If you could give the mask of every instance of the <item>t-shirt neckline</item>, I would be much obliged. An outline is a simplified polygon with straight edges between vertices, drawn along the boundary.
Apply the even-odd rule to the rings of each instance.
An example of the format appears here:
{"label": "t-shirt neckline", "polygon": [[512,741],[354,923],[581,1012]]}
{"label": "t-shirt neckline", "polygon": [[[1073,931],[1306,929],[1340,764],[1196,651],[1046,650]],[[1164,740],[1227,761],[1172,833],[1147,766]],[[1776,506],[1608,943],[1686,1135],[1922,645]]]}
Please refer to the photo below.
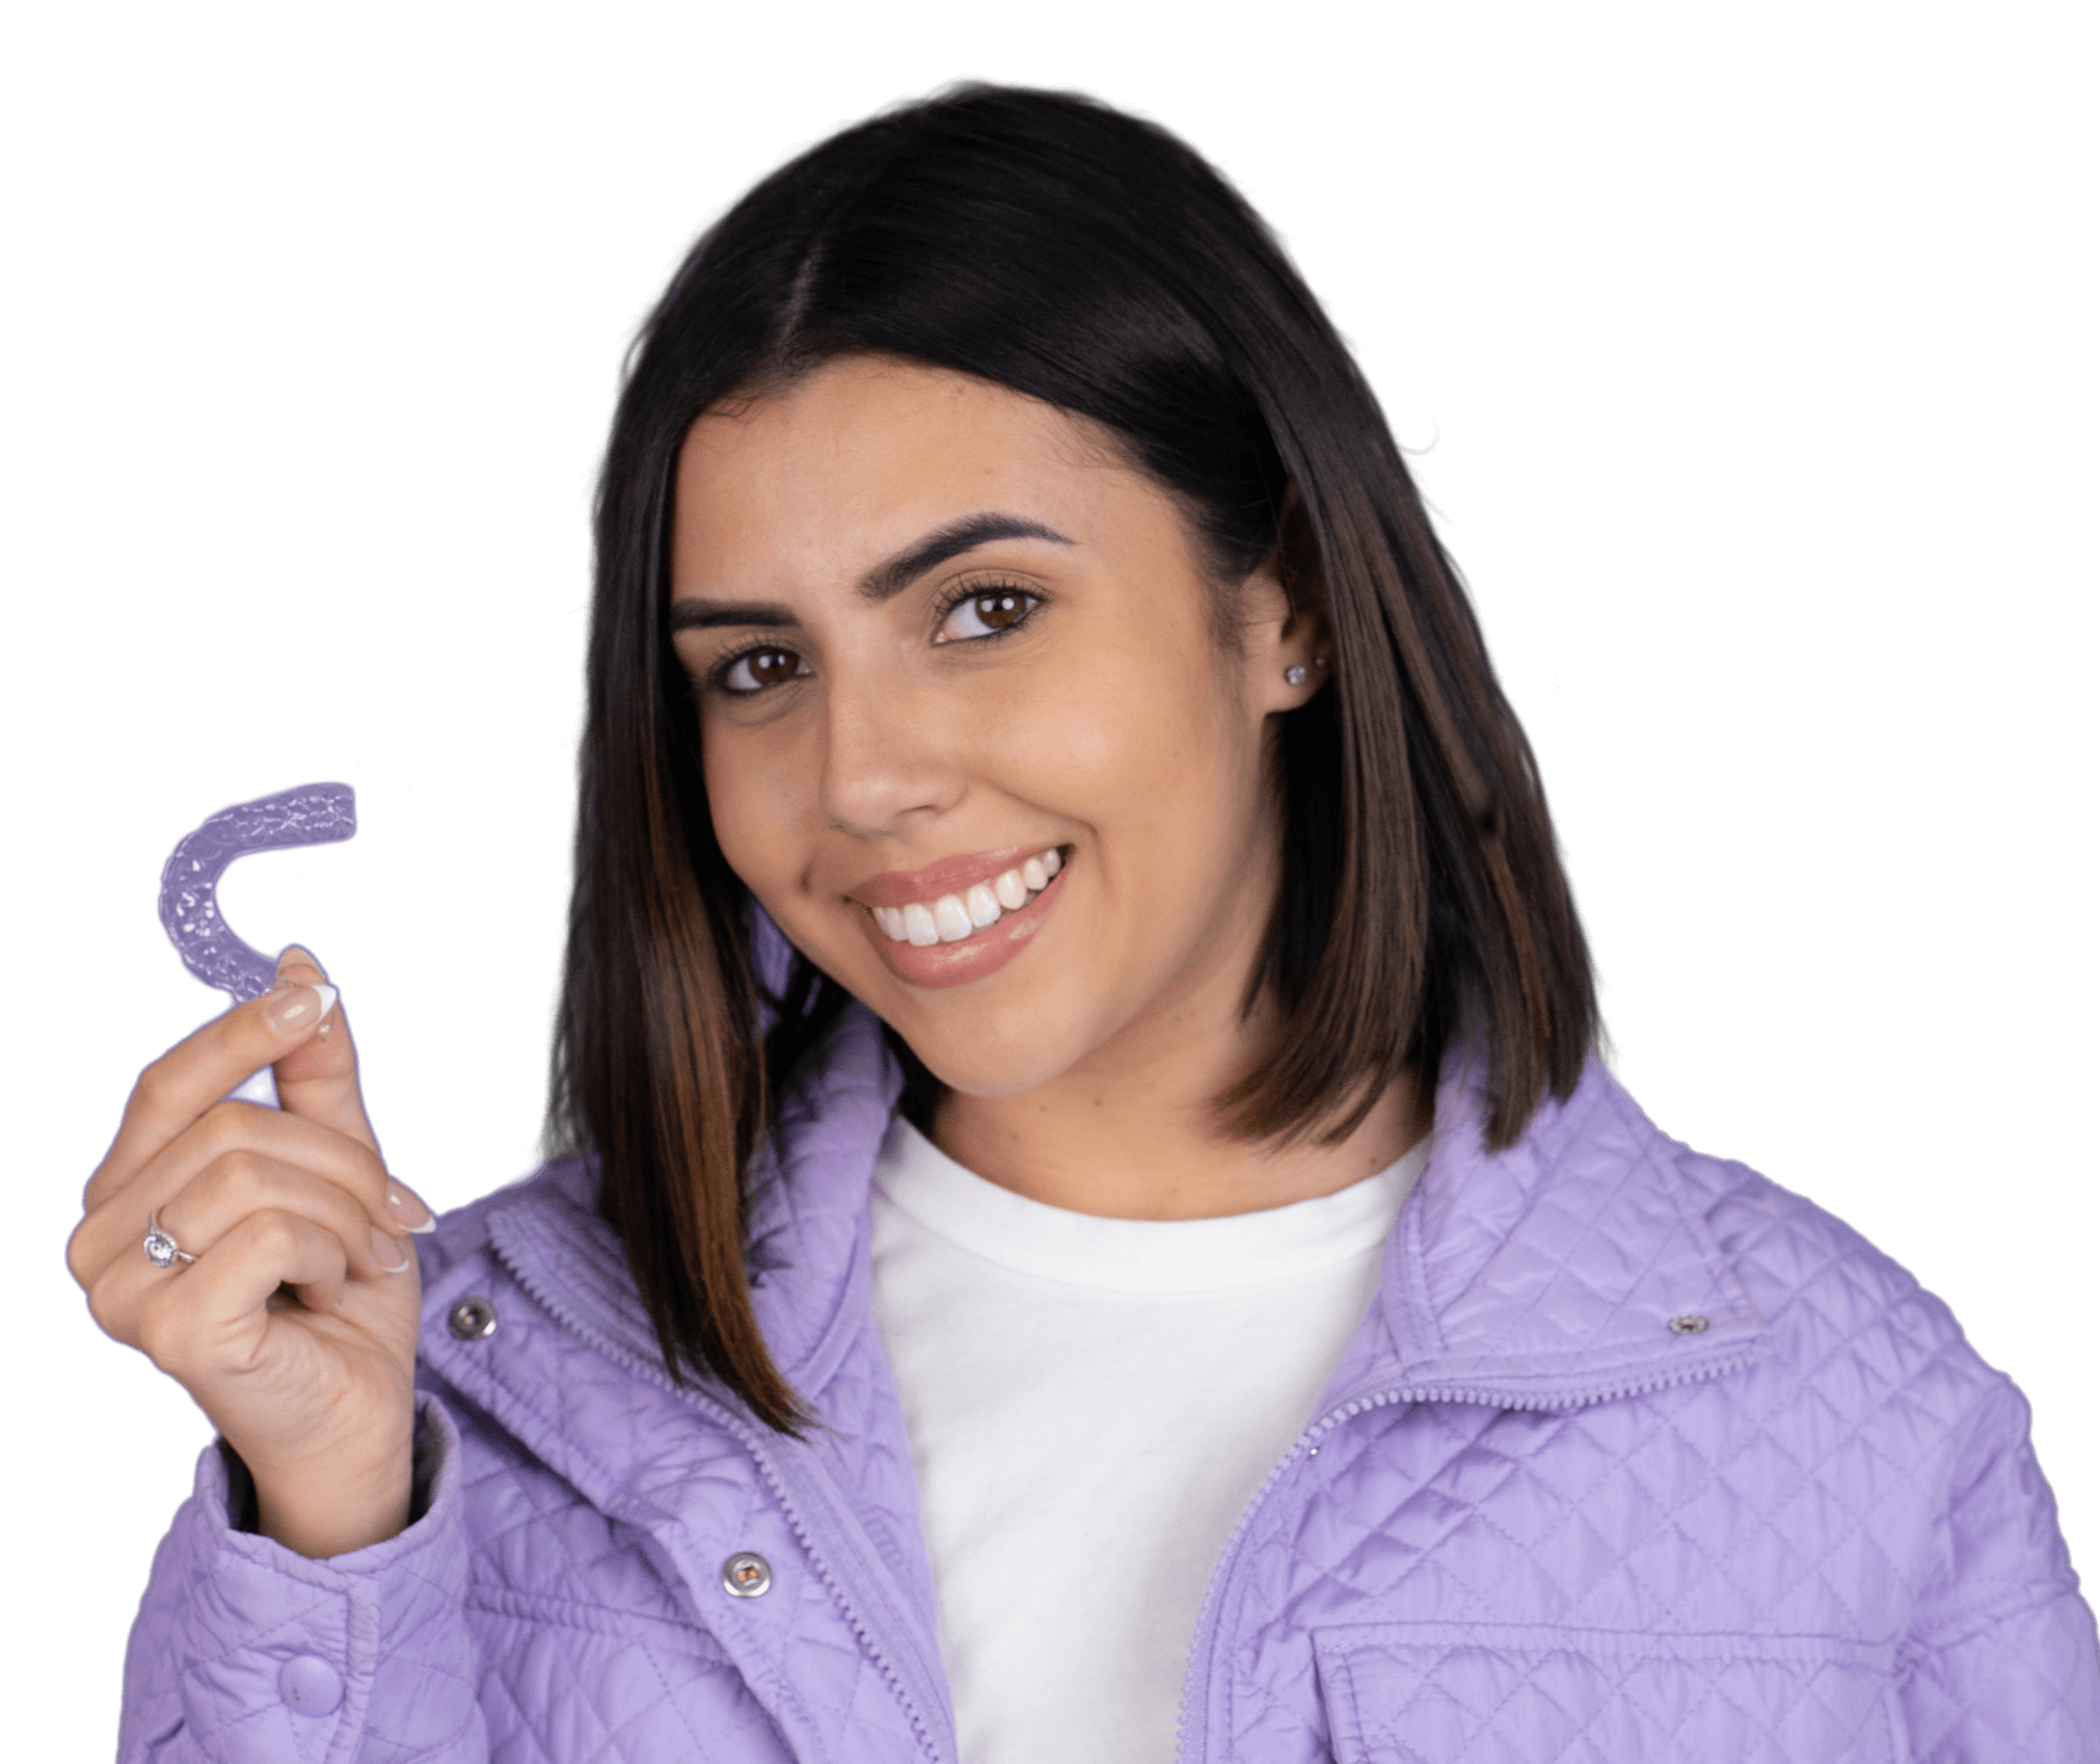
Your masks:
{"label": "t-shirt neckline", "polygon": [[1245,1287],[1309,1273],[1360,1257],[1384,1243],[1427,1159],[1427,1138],[1387,1167],[1333,1193],[1263,1211],[1219,1217],[1161,1221],[1106,1217],[1060,1209],[1014,1193],[956,1163],[901,1116],[893,1118],[875,1171],[880,1194],[918,1223],[956,1246],[1009,1270],[1059,1284],[1137,1293],[1187,1293]]}

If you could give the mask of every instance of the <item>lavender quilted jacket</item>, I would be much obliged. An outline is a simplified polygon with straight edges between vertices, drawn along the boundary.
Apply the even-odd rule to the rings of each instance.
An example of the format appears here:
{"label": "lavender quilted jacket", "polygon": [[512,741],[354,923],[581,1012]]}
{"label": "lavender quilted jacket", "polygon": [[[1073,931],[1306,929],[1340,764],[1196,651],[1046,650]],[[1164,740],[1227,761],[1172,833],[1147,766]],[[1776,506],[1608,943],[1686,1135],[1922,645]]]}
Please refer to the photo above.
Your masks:
{"label": "lavender quilted jacket", "polygon": [[[1978,1360],[1943,1305],[1843,1225],[1744,1167],[1697,1155],[1662,1136],[1596,1064],[1567,1106],[1543,1109],[1517,1148],[1486,1157],[1467,1073],[1446,1076],[1431,1161],[1387,1246],[1383,1288],[1308,1428],[1251,1505],[1220,1557],[1185,1674],[1183,1759],[1384,1764],[2100,1759],[2100,1660],[2013,1385]],[[956,1751],[901,1407],[870,1311],[869,1176],[896,1087],[870,1018],[847,1018],[767,1164],[755,1222],[754,1299],[777,1357],[825,1423],[801,1443],[767,1433],[731,1403],[667,1384],[617,1243],[594,1216],[589,1168],[558,1164],[447,1217],[425,1254],[424,1515],[395,1540],[317,1563],[229,1525],[229,1477],[214,1450],[158,1554],[127,1658],[123,1759],[476,1764],[954,1760]],[[725,1562],[762,1557],[764,1591],[731,1595]],[[1106,1561],[1098,1596],[1123,1596]]]}

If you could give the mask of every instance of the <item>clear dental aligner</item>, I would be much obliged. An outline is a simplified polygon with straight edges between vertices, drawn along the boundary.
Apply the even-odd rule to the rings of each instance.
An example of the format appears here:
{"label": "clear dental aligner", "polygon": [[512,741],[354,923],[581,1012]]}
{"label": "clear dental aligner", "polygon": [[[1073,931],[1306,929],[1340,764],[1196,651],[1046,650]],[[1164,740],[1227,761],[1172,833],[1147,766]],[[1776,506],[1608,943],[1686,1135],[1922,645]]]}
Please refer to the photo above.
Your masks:
{"label": "clear dental aligner", "polygon": [[356,834],[355,792],[341,783],[316,783],[233,805],[211,815],[178,842],[162,870],[158,916],[188,970],[208,985],[227,991],[236,1002],[263,996],[275,983],[276,964],[236,936],[217,910],[216,886],[227,866],[245,853],[344,841]]}
{"label": "clear dental aligner", "polygon": [[917,947],[957,942],[997,922],[1008,912],[1021,908],[1044,889],[1063,866],[1061,852],[1053,846],[985,883],[977,883],[959,894],[948,894],[929,902],[913,902],[902,907],[875,907],[870,909],[881,929],[893,942],[908,942]]}

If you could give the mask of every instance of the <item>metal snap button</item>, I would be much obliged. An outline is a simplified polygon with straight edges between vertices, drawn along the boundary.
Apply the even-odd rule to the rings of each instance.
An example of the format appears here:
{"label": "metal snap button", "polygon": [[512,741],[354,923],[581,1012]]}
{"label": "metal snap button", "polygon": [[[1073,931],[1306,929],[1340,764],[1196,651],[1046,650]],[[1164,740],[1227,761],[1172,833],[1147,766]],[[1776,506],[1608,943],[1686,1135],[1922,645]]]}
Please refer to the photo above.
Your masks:
{"label": "metal snap button", "polygon": [[1690,1335],[1704,1332],[1709,1326],[1709,1320],[1701,1314],[1689,1313],[1674,1317],[1669,1321],[1668,1327],[1675,1335]]}
{"label": "metal snap button", "polygon": [[486,1296],[470,1296],[457,1302],[450,1310],[447,1317],[447,1327],[456,1340],[467,1341],[486,1338],[495,1332],[498,1320],[496,1308]]}
{"label": "metal snap button", "polygon": [[747,1598],[760,1596],[769,1590],[772,1580],[769,1565],[764,1557],[752,1552],[740,1552],[728,1558],[723,1564],[722,1579],[725,1590],[733,1596]]}

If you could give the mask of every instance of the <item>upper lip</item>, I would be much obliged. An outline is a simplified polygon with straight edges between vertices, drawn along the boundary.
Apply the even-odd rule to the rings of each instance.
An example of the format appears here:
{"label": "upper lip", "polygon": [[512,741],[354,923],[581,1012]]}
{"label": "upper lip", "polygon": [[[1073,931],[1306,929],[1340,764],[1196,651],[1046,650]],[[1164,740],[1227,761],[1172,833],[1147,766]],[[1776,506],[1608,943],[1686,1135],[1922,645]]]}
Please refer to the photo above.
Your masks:
{"label": "upper lip", "polygon": [[1055,846],[1055,841],[1032,846],[1016,846],[942,858],[915,871],[888,870],[871,877],[846,891],[848,897],[869,907],[901,908],[915,902],[931,902],[946,895],[960,894],[976,883],[984,883]]}

